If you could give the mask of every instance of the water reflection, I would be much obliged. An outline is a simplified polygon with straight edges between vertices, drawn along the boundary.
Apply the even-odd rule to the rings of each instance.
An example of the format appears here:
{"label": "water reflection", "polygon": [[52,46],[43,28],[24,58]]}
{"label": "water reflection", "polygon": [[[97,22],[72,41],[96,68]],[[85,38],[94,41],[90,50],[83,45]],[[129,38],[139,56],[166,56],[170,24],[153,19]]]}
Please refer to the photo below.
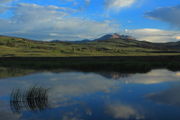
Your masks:
{"label": "water reflection", "polygon": [[[21,76],[30,75],[34,73],[42,72],[46,72],[49,70],[43,70],[39,71],[41,70],[26,69],[14,68],[10,68],[0,67],[0,79],[5,78],[13,77],[17,77]],[[95,71],[93,72],[109,79],[116,79],[125,78],[130,76],[130,73],[125,73],[112,71],[106,72],[108,71]],[[67,72],[71,72],[73,70],[67,70],[58,69],[54,70],[48,71],[53,73],[56,74]],[[135,73],[141,72],[143,71],[138,71]],[[90,73],[88,72],[83,72],[86,73]],[[144,73],[146,72],[145,70]]]}
{"label": "water reflection", "polygon": [[[0,80],[0,120],[10,120],[14,115],[14,120],[37,120],[111,120],[144,120],[142,119],[151,120],[180,120],[179,110],[180,112],[180,96],[178,91],[180,91],[180,72],[174,72],[164,69],[155,69],[147,73],[138,73],[134,74],[130,73],[112,72],[88,72],[66,71],[45,71],[19,77],[9,78],[4,78]],[[35,88],[31,86],[36,85]],[[42,111],[40,112],[33,112],[35,111]],[[10,104],[11,108],[9,106],[9,100]],[[172,116],[169,119],[168,116]],[[18,89],[13,89],[14,88],[20,88]],[[157,104],[162,103],[164,104]]]}
{"label": "water reflection", "polygon": [[158,103],[172,105],[176,106],[180,106],[180,85],[178,84],[174,86],[173,86],[170,88],[166,90],[159,92],[148,94],[146,97],[152,100],[157,102]]}
{"label": "water reflection", "polygon": [[118,72],[96,72],[96,73],[105,77],[109,79],[112,79],[117,80],[121,78],[126,78],[131,76],[131,74]]}
{"label": "water reflection", "polygon": [[0,79],[4,78],[15,77],[27,75],[32,74],[38,72],[37,70],[31,69],[27,69],[15,68],[1,67],[0,65]]}
{"label": "water reflection", "polygon": [[27,90],[16,89],[12,91],[10,98],[10,102],[11,110],[14,112],[19,113],[23,111],[23,110],[40,111],[44,110],[44,109],[48,108],[48,94],[47,96],[48,89],[46,89],[42,87],[33,87]]}
{"label": "water reflection", "polygon": [[106,106],[106,113],[110,115],[114,118],[117,119],[121,119],[126,120],[124,119],[129,120],[138,120],[142,119],[140,120],[144,119],[144,116],[139,113],[136,109],[131,106],[127,105],[125,105],[117,103],[117,104],[116,103]]}

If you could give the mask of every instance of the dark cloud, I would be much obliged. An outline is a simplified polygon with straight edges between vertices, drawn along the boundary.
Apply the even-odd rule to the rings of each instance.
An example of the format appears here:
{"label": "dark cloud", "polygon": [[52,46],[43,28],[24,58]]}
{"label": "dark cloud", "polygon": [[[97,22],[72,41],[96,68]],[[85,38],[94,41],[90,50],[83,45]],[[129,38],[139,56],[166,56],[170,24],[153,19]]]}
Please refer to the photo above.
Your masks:
{"label": "dark cloud", "polygon": [[157,102],[158,103],[171,105],[180,106],[180,97],[179,90],[180,92],[180,87],[178,84],[177,86],[173,86],[173,87],[164,91],[158,93],[154,93],[147,95],[147,99],[148,98],[152,100]]}
{"label": "dark cloud", "polygon": [[151,19],[159,20],[165,22],[170,23],[170,24],[175,26],[179,28],[180,28],[180,5],[176,6],[170,7],[164,7],[156,9],[153,11],[145,13],[145,16]]}

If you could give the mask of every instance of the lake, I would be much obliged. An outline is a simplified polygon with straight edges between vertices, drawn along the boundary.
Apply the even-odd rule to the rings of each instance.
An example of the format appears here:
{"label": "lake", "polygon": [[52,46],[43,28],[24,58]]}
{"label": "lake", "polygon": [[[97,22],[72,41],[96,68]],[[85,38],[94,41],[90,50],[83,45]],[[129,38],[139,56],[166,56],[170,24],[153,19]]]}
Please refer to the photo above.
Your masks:
{"label": "lake", "polygon": [[99,71],[97,72],[82,72],[74,70],[42,71],[36,71],[30,70],[26,72],[26,70],[19,70],[15,69],[14,71],[10,70],[0,78],[0,120],[180,120],[180,72],[175,72],[165,69],[154,69],[146,73],[132,73],[110,72]]}

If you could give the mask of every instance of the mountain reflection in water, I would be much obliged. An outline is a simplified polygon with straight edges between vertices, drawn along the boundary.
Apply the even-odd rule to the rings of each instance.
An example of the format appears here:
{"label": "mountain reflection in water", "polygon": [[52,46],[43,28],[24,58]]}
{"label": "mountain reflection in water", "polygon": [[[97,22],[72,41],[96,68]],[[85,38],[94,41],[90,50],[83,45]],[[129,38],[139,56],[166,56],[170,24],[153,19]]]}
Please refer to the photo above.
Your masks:
{"label": "mountain reflection in water", "polygon": [[47,89],[40,87],[33,87],[27,90],[15,89],[11,92],[10,101],[11,110],[14,112],[19,113],[24,110],[39,111],[41,111],[47,108],[48,108],[48,94],[47,96],[48,89]]}

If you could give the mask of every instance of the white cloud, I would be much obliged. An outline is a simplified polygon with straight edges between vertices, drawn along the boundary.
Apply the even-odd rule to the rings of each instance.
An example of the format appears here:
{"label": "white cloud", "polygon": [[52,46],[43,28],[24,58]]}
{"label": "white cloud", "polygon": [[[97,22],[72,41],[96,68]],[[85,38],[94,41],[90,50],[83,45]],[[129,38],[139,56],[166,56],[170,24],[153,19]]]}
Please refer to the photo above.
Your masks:
{"label": "white cloud", "polygon": [[176,39],[179,40],[180,40],[180,36],[176,36]]}
{"label": "white cloud", "polygon": [[0,0],[0,13],[3,13],[10,8],[9,5],[6,5],[9,3],[13,1],[14,0]]}
{"label": "white cloud", "polygon": [[150,12],[148,12],[144,15],[147,17],[151,19],[153,19],[163,21],[171,24],[178,28],[180,28],[180,5],[176,6],[168,7],[162,7]]}
{"label": "white cloud", "polygon": [[88,4],[89,5],[91,1],[92,0],[60,0],[61,2],[70,3],[74,6],[78,7],[82,10],[85,6],[86,8]]}
{"label": "white cloud", "polygon": [[136,74],[131,76],[127,78],[123,78],[123,80],[121,77],[121,81],[123,81],[125,83],[142,84],[155,84],[169,82],[176,82],[180,80],[179,77],[180,77],[180,73],[178,72],[173,72],[168,70],[158,69],[157,70],[153,70],[145,74]]}
{"label": "white cloud", "polygon": [[9,7],[1,5],[0,6],[0,13],[4,13],[5,11],[9,9]]}
{"label": "white cloud", "polygon": [[118,9],[131,6],[134,2],[135,3],[136,0],[106,0],[106,7],[112,9]]}
{"label": "white cloud", "polygon": [[108,105],[106,109],[106,112],[112,116],[116,119],[132,119],[132,118],[136,120],[137,118],[137,120],[145,118],[141,115],[140,115],[138,111],[132,107],[128,105],[118,104],[111,104],[113,105]]}
{"label": "white cloud", "polygon": [[5,3],[7,3],[12,1],[14,0],[0,0],[0,4]]}
{"label": "white cloud", "polygon": [[1,34],[8,35],[13,35],[22,37],[26,37],[31,39],[50,40],[54,39],[67,40],[77,40],[87,38],[94,38],[98,36],[99,35],[108,33],[117,32],[120,28],[116,25],[113,26],[113,23],[105,21],[103,22],[98,22],[93,20],[85,19],[78,17],[74,17],[70,15],[70,13],[75,12],[76,12],[76,10],[62,7],[52,6],[42,6],[35,4],[20,4],[12,9],[14,14],[10,19],[0,19],[0,30]]}
{"label": "white cloud", "polygon": [[[49,105],[53,107],[56,106],[62,105],[62,103],[66,103],[66,101],[71,100],[72,97],[76,97],[88,94],[90,94],[98,92],[109,92],[113,90],[117,89],[119,81],[112,81],[94,73],[90,73],[72,72],[68,73],[64,72],[60,73],[50,73],[46,72],[48,73],[43,73],[35,74],[27,76],[15,78],[15,80],[10,78],[11,79],[1,79],[0,83],[0,96],[3,96],[11,93],[13,87],[14,88],[19,88],[26,89],[32,87],[35,83],[46,88],[50,88],[49,93],[48,91],[49,101]],[[36,77],[40,75],[42,77],[41,78]],[[7,83],[12,82],[12,85]],[[23,81],[26,79],[25,83]],[[38,82],[36,82],[37,80],[38,79]]]}
{"label": "white cloud", "polygon": [[91,1],[92,0],[85,0],[86,5],[89,5]]}
{"label": "white cloud", "polygon": [[178,41],[180,36],[180,31],[172,31],[168,30],[154,29],[146,28],[148,29],[138,29],[130,30],[126,30],[126,33],[134,37],[139,40],[143,40],[153,42],[171,42]]}

